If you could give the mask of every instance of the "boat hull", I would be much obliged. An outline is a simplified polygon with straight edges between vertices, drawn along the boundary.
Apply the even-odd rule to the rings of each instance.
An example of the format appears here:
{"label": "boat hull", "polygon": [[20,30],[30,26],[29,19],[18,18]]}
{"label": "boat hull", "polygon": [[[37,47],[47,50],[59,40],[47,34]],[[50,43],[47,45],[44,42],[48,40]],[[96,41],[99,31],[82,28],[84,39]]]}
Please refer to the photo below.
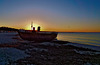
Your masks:
{"label": "boat hull", "polygon": [[44,33],[46,32],[18,32],[20,37],[24,40],[33,41],[39,41],[37,42],[44,41],[50,41],[54,40],[57,36],[58,33],[54,32],[48,33],[49,32]]}

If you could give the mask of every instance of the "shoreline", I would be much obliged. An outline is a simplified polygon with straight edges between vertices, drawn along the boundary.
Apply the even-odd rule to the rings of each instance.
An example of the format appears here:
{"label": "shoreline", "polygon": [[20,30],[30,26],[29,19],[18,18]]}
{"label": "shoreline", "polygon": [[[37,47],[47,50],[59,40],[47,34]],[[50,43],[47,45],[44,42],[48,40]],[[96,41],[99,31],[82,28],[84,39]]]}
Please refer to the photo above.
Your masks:
{"label": "shoreline", "polygon": [[[10,33],[0,33],[1,34],[9,35],[5,39],[8,39],[9,41],[7,41],[6,40],[2,42],[0,42],[0,45],[2,47],[3,46],[6,47],[6,45],[9,47],[10,45],[7,45],[7,44],[11,44],[12,45],[18,43],[20,41],[26,42],[20,38],[17,32],[10,32]],[[75,43],[75,42],[70,42],[70,41],[63,41],[63,40],[54,40],[54,41],[52,41],[53,43],[64,44],[64,45],[73,45],[78,47],[89,48],[89,49],[93,49],[94,50],[100,51],[100,50],[99,50],[100,48],[99,48],[100,46],[96,46],[96,45],[89,45],[89,44]],[[5,46],[3,44],[6,44]],[[66,43],[68,43],[66,44]],[[8,37],[8,38],[7,38]],[[2,40],[2,39],[1,39]],[[4,43],[3,43],[4,42]],[[93,47],[94,47],[94,48]]]}
{"label": "shoreline", "polygon": [[[57,40],[53,40],[55,41],[51,41],[50,43],[54,43],[62,45],[71,45],[77,47],[85,48],[97,51],[100,51],[100,46],[89,45],[85,44],[76,43],[67,41]],[[13,44],[9,43],[11,44],[8,43],[0,44],[0,48],[5,47],[12,47],[16,48],[16,47],[20,46],[20,43],[31,43],[32,41],[31,42],[29,41],[30,42],[26,41],[22,41],[24,42],[13,43],[15,44],[11,43]],[[34,42],[33,40],[33,45],[35,43],[42,43],[42,42]],[[16,39],[18,38],[14,38],[12,39]],[[43,42],[43,44],[44,43],[46,42]]]}

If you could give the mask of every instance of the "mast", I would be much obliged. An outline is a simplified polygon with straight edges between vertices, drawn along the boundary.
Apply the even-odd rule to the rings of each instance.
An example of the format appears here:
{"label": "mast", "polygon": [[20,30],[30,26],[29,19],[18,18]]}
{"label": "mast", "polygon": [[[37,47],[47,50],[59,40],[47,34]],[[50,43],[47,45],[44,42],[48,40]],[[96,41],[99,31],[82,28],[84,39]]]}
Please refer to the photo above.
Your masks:
{"label": "mast", "polygon": [[31,22],[31,30],[33,30],[33,22]]}

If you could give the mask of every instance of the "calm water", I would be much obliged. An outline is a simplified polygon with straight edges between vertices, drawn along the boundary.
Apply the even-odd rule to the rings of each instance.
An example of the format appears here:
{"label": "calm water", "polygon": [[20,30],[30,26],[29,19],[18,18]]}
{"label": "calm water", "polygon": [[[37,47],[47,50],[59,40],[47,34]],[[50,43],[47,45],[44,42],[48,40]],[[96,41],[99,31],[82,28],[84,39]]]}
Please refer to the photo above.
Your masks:
{"label": "calm water", "polygon": [[91,45],[100,46],[100,33],[59,33],[57,38],[58,40],[62,40],[67,41],[74,42],[78,43]]}

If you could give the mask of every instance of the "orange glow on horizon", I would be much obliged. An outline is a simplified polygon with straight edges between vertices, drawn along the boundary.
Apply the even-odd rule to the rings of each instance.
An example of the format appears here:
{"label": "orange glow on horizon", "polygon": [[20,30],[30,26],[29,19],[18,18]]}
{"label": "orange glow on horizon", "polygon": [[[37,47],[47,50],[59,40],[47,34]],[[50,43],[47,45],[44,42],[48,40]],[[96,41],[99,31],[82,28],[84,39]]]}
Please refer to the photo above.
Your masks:
{"label": "orange glow on horizon", "polygon": [[[37,29],[37,27],[40,26],[41,27],[41,31],[49,31],[62,32],[100,32],[100,30],[96,29],[73,29],[75,28],[71,29],[64,29],[60,28],[62,29],[58,28],[54,29],[55,28],[49,28],[45,26],[34,23],[33,26],[33,28],[34,26],[36,31]],[[9,27],[18,29],[22,29],[31,30],[31,24],[30,23],[28,24],[24,27],[24,24],[22,28],[15,26],[16,27],[11,26],[7,26]]]}

